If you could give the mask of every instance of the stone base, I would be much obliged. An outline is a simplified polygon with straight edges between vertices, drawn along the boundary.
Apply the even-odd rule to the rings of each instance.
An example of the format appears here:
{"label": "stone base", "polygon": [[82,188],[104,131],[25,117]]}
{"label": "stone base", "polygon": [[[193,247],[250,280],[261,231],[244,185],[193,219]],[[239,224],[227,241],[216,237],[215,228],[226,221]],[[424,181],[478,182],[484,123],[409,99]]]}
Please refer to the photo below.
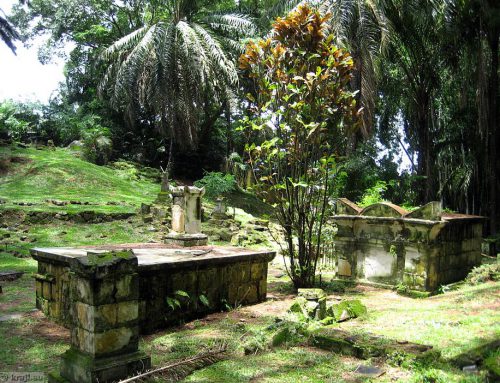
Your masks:
{"label": "stone base", "polygon": [[60,373],[49,373],[48,379],[49,383],[61,383],[65,382],[74,383],[93,383],[97,382],[101,383],[118,381],[145,371],[151,368],[151,358],[144,353],[139,351],[123,355],[95,359],[88,355],[72,348],[62,354],[61,369]]}
{"label": "stone base", "polygon": [[204,234],[183,234],[171,233],[166,236],[165,243],[172,244],[185,247],[199,246],[203,246],[207,245],[208,241],[208,236]]}

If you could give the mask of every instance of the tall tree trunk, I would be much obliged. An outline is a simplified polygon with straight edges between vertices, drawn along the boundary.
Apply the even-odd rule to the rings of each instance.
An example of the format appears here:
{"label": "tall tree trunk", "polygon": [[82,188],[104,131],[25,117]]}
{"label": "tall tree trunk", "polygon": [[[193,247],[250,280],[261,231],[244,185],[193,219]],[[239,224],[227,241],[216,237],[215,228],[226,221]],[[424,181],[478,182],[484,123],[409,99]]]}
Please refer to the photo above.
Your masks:
{"label": "tall tree trunk", "polygon": [[417,130],[419,150],[418,173],[421,176],[426,177],[421,184],[421,189],[419,195],[419,203],[423,204],[435,200],[436,196],[435,175],[434,167],[436,166],[434,159],[434,147],[430,129],[430,105],[431,101],[430,96],[427,91],[422,89],[417,99],[419,103],[417,106]]}
{"label": "tall tree trunk", "polygon": [[500,107],[499,96],[499,49],[500,29],[496,28],[491,28],[488,40],[491,53],[491,61],[489,87],[488,91],[489,101],[488,131],[489,151],[489,162],[490,172],[489,176],[490,202],[489,206],[490,210],[490,230],[491,234],[495,234],[499,231],[500,211],[499,197],[500,189],[500,162],[498,158],[498,150],[500,143],[499,121],[500,115],[498,108]]}
{"label": "tall tree trunk", "polygon": [[163,172],[162,173],[161,188],[161,192],[169,192],[169,182],[171,175],[172,168],[173,162],[173,138],[171,138],[169,147],[168,158],[166,166]]}

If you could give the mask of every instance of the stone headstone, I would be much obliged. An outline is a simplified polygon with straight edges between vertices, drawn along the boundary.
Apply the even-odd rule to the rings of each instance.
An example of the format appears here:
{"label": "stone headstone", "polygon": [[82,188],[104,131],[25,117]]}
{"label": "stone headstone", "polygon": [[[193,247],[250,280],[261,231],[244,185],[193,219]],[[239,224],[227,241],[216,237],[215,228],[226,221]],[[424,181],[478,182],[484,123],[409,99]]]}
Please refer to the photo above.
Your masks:
{"label": "stone headstone", "polygon": [[167,243],[170,243],[183,246],[198,246],[207,244],[208,238],[206,235],[201,233],[202,204],[201,199],[205,192],[204,188],[182,186],[171,188],[173,200],[172,201],[172,216],[171,220],[172,228],[172,232],[167,235],[166,239]]}

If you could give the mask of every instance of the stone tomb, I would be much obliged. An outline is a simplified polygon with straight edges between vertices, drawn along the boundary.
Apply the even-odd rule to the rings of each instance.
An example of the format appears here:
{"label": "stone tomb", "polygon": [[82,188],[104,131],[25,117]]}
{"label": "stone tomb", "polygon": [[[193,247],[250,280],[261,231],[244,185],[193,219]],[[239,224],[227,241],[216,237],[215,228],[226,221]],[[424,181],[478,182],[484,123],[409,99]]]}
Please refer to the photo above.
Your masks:
{"label": "stone tomb", "polygon": [[432,202],[410,212],[396,205],[388,203],[379,203],[368,206],[363,209],[346,199],[339,198],[336,205],[336,214],[332,220],[338,229],[335,239],[335,246],[338,277],[361,279],[395,285],[402,284],[413,290],[434,291],[441,285],[451,283],[463,279],[473,267],[481,264],[481,248],[483,217],[459,214],[444,213],[439,202]]}
{"label": "stone tomb", "polygon": [[[140,333],[148,334],[182,320],[198,317],[231,306],[256,303],[265,300],[267,292],[267,276],[268,264],[275,256],[275,252],[265,251],[249,251],[241,248],[219,247],[177,248],[159,244],[144,244],[133,246],[122,245],[121,249],[132,248],[132,254],[137,257],[137,271],[125,277],[131,280],[123,283],[137,283],[136,291],[138,303],[138,328]],[[70,328],[72,321],[71,309],[72,301],[70,290],[75,275],[69,266],[76,260],[85,259],[90,254],[105,253],[121,247],[109,246],[98,249],[82,248],[36,248],[31,250],[32,257],[38,261],[38,272],[36,276],[36,305],[46,316]]]}

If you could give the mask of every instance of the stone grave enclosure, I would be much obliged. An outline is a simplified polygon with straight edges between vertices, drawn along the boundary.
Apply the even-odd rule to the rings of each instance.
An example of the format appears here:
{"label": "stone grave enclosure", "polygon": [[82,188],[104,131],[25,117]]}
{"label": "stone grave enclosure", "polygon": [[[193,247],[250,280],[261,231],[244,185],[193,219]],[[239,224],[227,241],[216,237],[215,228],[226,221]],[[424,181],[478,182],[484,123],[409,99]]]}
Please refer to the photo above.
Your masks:
{"label": "stone grave enclosure", "polygon": [[[268,264],[275,256],[275,252],[263,251],[250,251],[240,248],[220,247],[177,248],[159,244],[143,245],[131,250],[138,260],[137,273],[132,277],[138,280],[138,313],[139,329],[141,333],[151,333],[170,324],[196,317],[230,306],[255,303],[265,300],[267,292],[267,274]],[[69,293],[73,274],[70,267],[74,259],[84,259],[93,253],[105,253],[117,248],[128,248],[124,245],[97,249],[71,248],[36,248],[31,251],[33,258],[38,261],[38,272],[35,276],[36,282],[36,305],[47,316],[53,320],[68,327],[71,325],[71,297]],[[176,306],[174,310],[171,306],[172,301]]]}
{"label": "stone grave enclosure", "polygon": [[444,213],[439,202],[432,202],[410,212],[396,205],[388,203],[379,203],[368,206],[363,209],[346,199],[339,198],[336,205],[336,214],[331,218],[338,230],[335,240],[335,252],[337,268],[337,276],[344,278],[353,278],[396,285],[401,283],[411,289],[425,291],[434,291],[441,285],[450,283],[463,279],[473,267],[481,263],[481,248],[483,217],[459,214]]}

